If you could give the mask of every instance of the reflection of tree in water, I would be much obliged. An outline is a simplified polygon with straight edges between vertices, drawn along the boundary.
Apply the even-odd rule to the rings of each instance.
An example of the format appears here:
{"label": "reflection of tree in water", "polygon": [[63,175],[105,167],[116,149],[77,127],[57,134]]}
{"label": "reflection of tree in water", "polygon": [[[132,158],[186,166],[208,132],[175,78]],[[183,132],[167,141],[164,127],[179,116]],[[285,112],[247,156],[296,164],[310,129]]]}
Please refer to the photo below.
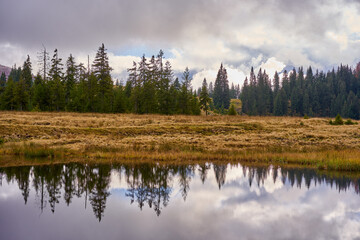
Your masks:
{"label": "reflection of tree in water", "polygon": [[[124,176],[127,186],[126,197],[130,198],[131,203],[136,202],[140,210],[146,205],[153,209],[158,216],[169,203],[174,182],[179,185],[181,195],[185,201],[190,190],[190,182],[195,173],[199,174],[200,179],[204,184],[208,172],[211,168],[211,164],[193,165],[162,165],[156,164],[106,165],[69,164],[65,165],[56,165],[25,167],[14,167],[0,168],[0,186],[5,182],[16,182],[26,204],[30,194],[30,182],[34,189],[36,203],[42,212],[48,201],[51,211],[55,213],[55,207],[59,202],[62,195],[65,203],[69,206],[72,201],[73,197],[84,198],[85,208],[88,198],[95,216],[100,222],[103,217],[107,199],[110,194],[109,189],[112,171]],[[236,167],[242,167],[243,177],[247,178],[250,188],[254,182],[261,188],[267,178],[271,179],[274,183],[278,180],[293,187],[304,187],[309,188],[318,184],[326,184],[341,191],[346,191],[352,187],[358,195],[359,193],[360,179],[348,177],[340,174],[331,175],[319,172],[313,169],[306,169],[267,167],[252,167],[232,165]],[[223,187],[226,181],[227,165],[213,164],[213,169],[219,190]]]}
{"label": "reflection of tree in water", "polygon": [[216,179],[219,189],[221,189],[221,185],[222,187],[225,183],[226,175],[227,165],[220,165],[214,164],[213,166],[215,174]]}
{"label": "reflection of tree in water", "polygon": [[189,165],[181,165],[177,167],[175,173],[176,171],[179,175],[179,182],[181,194],[184,200],[185,202],[187,197],[190,187],[191,177],[192,177],[194,173],[194,169],[193,166]]}
{"label": "reflection of tree in water", "polygon": [[207,163],[202,163],[204,164],[200,164],[199,167],[199,172],[200,178],[203,184],[204,184],[205,180],[206,180],[207,174],[209,170],[211,167],[211,165]]}
{"label": "reflection of tree in water", "polygon": [[[35,190],[37,198],[39,199],[38,203],[41,210],[41,213],[45,207],[46,203],[45,197],[46,199],[45,184],[45,177],[48,171],[47,170],[47,166],[36,166],[34,167],[33,168],[33,186]],[[18,169],[21,171],[23,169],[19,167]]]}
{"label": "reflection of tree in water", "polygon": [[69,165],[65,165],[64,168],[62,179],[64,187],[64,199],[68,207],[71,202],[72,197],[76,194],[76,168],[75,164],[67,164]]}
{"label": "reflection of tree in water", "polygon": [[171,188],[169,184],[171,180],[170,170],[170,166],[163,166],[148,164],[142,164],[140,165],[124,166],[125,170],[126,181],[128,185],[128,189],[125,196],[130,197],[131,204],[136,201],[140,209],[142,209],[146,202],[151,209],[153,207],[157,215],[159,216],[161,212],[162,206],[166,207],[168,203],[170,198]]}
{"label": "reflection of tree in water", "polygon": [[15,177],[17,180],[20,191],[21,190],[24,201],[26,205],[27,201],[30,191],[30,186],[29,188],[30,182],[30,178],[29,178],[31,170],[31,168],[30,166],[26,166],[23,171],[18,171],[14,174],[16,175]]}
{"label": "reflection of tree in water", "polygon": [[93,177],[90,178],[90,180],[93,184],[93,188],[91,188],[89,199],[91,204],[93,208],[94,213],[96,217],[99,221],[100,222],[102,217],[104,216],[104,211],[106,206],[106,202],[107,198],[110,194],[108,191],[109,185],[110,184],[111,166],[109,165],[100,165],[92,169]]}
{"label": "reflection of tree in water", "polygon": [[61,165],[52,165],[48,167],[48,172],[45,177],[45,181],[47,185],[47,190],[49,198],[49,202],[51,210],[54,214],[56,204],[60,202],[59,201],[61,194],[60,190],[62,186],[62,182],[61,179],[63,166]]}

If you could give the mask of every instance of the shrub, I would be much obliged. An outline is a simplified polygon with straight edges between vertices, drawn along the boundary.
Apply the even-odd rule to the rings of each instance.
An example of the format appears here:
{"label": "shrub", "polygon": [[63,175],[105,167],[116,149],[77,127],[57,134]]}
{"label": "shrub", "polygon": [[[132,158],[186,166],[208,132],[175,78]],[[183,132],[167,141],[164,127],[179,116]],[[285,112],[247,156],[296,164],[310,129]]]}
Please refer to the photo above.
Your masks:
{"label": "shrub", "polygon": [[41,112],[41,110],[38,104],[30,111],[35,112]]}
{"label": "shrub", "polygon": [[237,113],[233,104],[232,103],[229,109],[228,114],[229,115],[234,115],[232,116],[237,115]]}
{"label": "shrub", "polygon": [[309,117],[306,113],[304,116],[304,119],[309,119]]}
{"label": "shrub", "polygon": [[1,138],[0,136],[0,145],[4,144],[5,142],[4,138]]}
{"label": "shrub", "polygon": [[355,122],[354,122],[350,119],[348,119],[345,123],[345,125],[355,125],[359,123]]}
{"label": "shrub", "polygon": [[340,114],[338,114],[333,122],[331,119],[329,122],[331,125],[343,125],[344,123],[343,119],[341,118]]}

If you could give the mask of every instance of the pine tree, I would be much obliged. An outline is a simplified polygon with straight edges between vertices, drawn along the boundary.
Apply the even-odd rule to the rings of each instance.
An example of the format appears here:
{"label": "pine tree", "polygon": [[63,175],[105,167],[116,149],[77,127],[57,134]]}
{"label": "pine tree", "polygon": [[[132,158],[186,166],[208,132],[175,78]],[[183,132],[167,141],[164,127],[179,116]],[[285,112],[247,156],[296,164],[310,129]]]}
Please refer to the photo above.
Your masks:
{"label": "pine tree", "polygon": [[246,114],[249,114],[250,110],[249,97],[250,99],[250,87],[248,82],[248,78],[246,77],[243,85],[242,92],[240,98],[242,102],[242,112]]}
{"label": "pine tree", "polygon": [[194,94],[190,95],[192,96],[191,99],[190,103],[191,107],[191,114],[194,115],[200,115],[201,113],[200,104],[197,96],[195,92]]}
{"label": "pine tree", "polygon": [[113,84],[110,73],[112,69],[109,65],[109,61],[104,44],[102,44],[99,48],[97,52],[94,60],[92,66],[93,72],[96,78],[97,78],[99,95],[98,93],[99,101],[99,112],[110,112],[112,108],[113,98]]}
{"label": "pine tree", "polygon": [[15,84],[12,76],[9,76],[7,82],[6,86],[2,95],[1,96],[1,109],[6,110],[14,110],[16,106],[15,98],[14,96]]}
{"label": "pine tree", "polygon": [[27,58],[23,65],[22,74],[22,78],[26,86],[26,91],[29,92],[32,85],[32,67],[29,54],[28,56],[27,54]]}
{"label": "pine tree", "polygon": [[74,57],[73,57],[71,53],[68,59],[67,58],[66,66],[65,85],[65,100],[67,108],[67,109],[71,109],[72,108],[71,105],[73,105],[72,101],[74,101],[74,98],[72,98],[71,93],[74,88],[75,88],[77,71],[77,66],[76,66]]}
{"label": "pine tree", "polygon": [[219,69],[215,83],[214,90],[214,104],[217,109],[219,109],[222,107],[227,109],[230,105],[230,96],[228,80],[227,76],[227,72],[221,63],[220,69]]}
{"label": "pine tree", "polygon": [[233,104],[232,103],[229,109],[228,114],[229,115],[233,115],[231,116],[237,115],[237,113]]}
{"label": "pine tree", "polygon": [[32,92],[33,92],[32,100],[33,104],[33,106],[38,110],[40,110],[45,111],[43,110],[48,110],[49,106],[49,98],[50,94],[48,90],[47,86],[45,82],[42,78],[39,72],[35,78]]}
{"label": "pine tree", "polygon": [[171,102],[170,97],[171,99],[170,92],[170,85],[173,80],[173,73],[171,65],[169,61],[166,61],[164,70],[162,71],[161,78],[159,81],[158,88],[158,96],[159,108],[159,112],[163,114],[169,114],[171,111],[171,105],[170,107]]}
{"label": "pine tree", "polygon": [[274,91],[274,95],[278,95],[276,94],[278,93],[280,89],[280,85],[279,76],[277,72],[276,70],[273,81]]}
{"label": "pine tree", "polygon": [[154,55],[151,59],[149,64],[146,59],[144,54],[140,63],[139,61],[139,69],[138,67],[140,82],[142,83],[141,96],[140,101],[141,99],[141,113],[154,113],[157,111],[156,88],[156,83],[158,71]]}
{"label": "pine tree", "polygon": [[289,100],[290,97],[290,93],[291,95],[290,88],[290,84],[287,71],[285,70],[284,69],[282,80],[282,89],[284,89],[286,96]]}
{"label": "pine tree", "polygon": [[2,72],[0,78],[0,97],[5,88],[6,84],[6,76],[4,72]]}
{"label": "pine tree", "polygon": [[211,99],[209,96],[209,94],[207,88],[207,83],[206,78],[204,78],[200,94],[200,108],[205,111],[205,114],[208,115],[208,112]]}
{"label": "pine tree", "polygon": [[191,89],[191,82],[192,78],[191,78],[189,70],[187,66],[184,72],[182,77],[183,79],[179,96],[179,107],[180,113],[185,114],[191,114],[191,108],[190,103],[192,98]]}
{"label": "pine tree", "polygon": [[214,92],[213,86],[213,82],[210,82],[209,85],[209,94],[210,98],[213,98],[213,90]]}
{"label": "pine tree", "polygon": [[286,93],[284,89],[281,89],[277,94],[275,97],[274,102],[274,115],[276,116],[280,116],[287,115],[287,108],[288,108],[287,104],[287,100]]}
{"label": "pine tree", "polygon": [[75,66],[76,72],[76,77],[75,75],[76,82],[73,87],[73,88],[70,89],[70,93],[69,97],[70,101],[68,103],[68,107],[67,105],[68,110],[80,112],[85,112],[87,107],[88,100],[89,82],[88,83],[89,74],[86,69],[82,63],[81,63],[77,66]]}
{"label": "pine tree", "polygon": [[126,91],[127,96],[131,99],[131,104],[134,108],[132,109],[134,113],[140,113],[141,105],[141,89],[142,85],[140,79],[138,75],[137,64],[136,62],[133,62],[133,67],[128,69],[127,70],[129,74],[125,93]]}
{"label": "pine tree", "polygon": [[258,83],[255,75],[253,67],[251,67],[250,75],[249,82],[250,80],[249,90],[249,94],[248,103],[249,107],[248,114],[251,115],[256,115],[258,114],[257,105],[257,94],[258,96],[257,87]]}
{"label": "pine tree", "polygon": [[20,77],[20,79],[16,84],[15,82],[14,93],[14,99],[15,105],[16,105],[18,110],[22,111],[27,110],[28,100],[29,102],[29,97],[28,93],[27,88],[28,87],[26,83],[22,77]]}
{"label": "pine tree", "polygon": [[93,72],[91,72],[89,77],[88,80],[88,85],[87,94],[88,98],[87,102],[86,111],[94,112],[98,112],[102,110],[102,108],[103,107],[99,106],[99,100],[102,99],[98,97],[99,91],[99,86],[97,78]]}
{"label": "pine tree", "polygon": [[51,61],[52,64],[49,72],[50,82],[49,80],[50,89],[51,95],[50,93],[50,98],[51,110],[60,111],[60,110],[64,110],[65,100],[65,93],[63,83],[63,64],[61,63],[62,59],[60,57],[59,59],[57,48],[56,50],[55,48],[53,57]]}
{"label": "pine tree", "polygon": [[114,107],[113,112],[118,113],[125,113],[126,111],[126,98],[123,86],[119,83],[119,85],[115,87],[114,92]]}
{"label": "pine tree", "polygon": [[22,74],[22,71],[20,67],[17,68],[15,64],[12,68],[8,77],[11,77],[12,78],[14,83],[19,82],[20,78]]}
{"label": "pine tree", "polygon": [[229,92],[230,96],[230,99],[236,99],[237,98],[236,95],[236,90],[233,82],[231,85],[231,88]]}

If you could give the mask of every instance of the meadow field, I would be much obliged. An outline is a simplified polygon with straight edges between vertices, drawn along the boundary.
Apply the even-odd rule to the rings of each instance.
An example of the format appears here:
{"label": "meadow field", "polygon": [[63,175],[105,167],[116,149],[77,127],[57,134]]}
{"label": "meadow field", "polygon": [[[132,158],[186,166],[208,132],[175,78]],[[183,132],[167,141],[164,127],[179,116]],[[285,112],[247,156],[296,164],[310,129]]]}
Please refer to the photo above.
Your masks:
{"label": "meadow field", "polygon": [[299,165],[321,169],[355,171],[360,170],[360,124],[335,126],[329,124],[329,118],[272,117],[225,116],[142,115],[121,114],[25,112],[0,112],[0,166],[7,166],[33,164],[41,158],[41,163],[66,162],[76,161],[83,162],[100,161],[104,162],[123,161],[148,161],[185,163],[191,161],[212,161],[235,162],[233,161],[284,165]]}

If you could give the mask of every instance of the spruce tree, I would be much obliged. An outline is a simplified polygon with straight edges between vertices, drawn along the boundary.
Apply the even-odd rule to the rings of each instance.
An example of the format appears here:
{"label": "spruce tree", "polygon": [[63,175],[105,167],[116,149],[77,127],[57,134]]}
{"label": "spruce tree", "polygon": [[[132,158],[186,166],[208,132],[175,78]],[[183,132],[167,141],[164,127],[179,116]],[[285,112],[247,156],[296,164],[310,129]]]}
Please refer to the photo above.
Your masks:
{"label": "spruce tree", "polygon": [[169,114],[171,111],[171,105],[170,107],[171,102],[170,89],[170,85],[173,80],[173,73],[171,65],[169,61],[166,61],[164,71],[163,69],[162,74],[160,74],[161,77],[159,81],[158,88],[158,95],[159,109],[159,113],[164,114]]}
{"label": "spruce tree", "polygon": [[6,76],[4,72],[2,72],[0,78],[0,97],[5,88],[6,84]]}
{"label": "spruce tree", "polygon": [[232,103],[229,109],[228,114],[229,115],[233,115],[231,116],[237,115],[237,113],[233,104]]}
{"label": "spruce tree", "polygon": [[27,54],[27,58],[23,65],[22,74],[22,78],[26,86],[26,91],[29,92],[32,85],[32,67],[29,54],[28,56]]}
{"label": "spruce tree", "polygon": [[191,82],[192,78],[191,78],[189,70],[187,66],[184,72],[182,77],[183,81],[181,87],[181,89],[179,95],[179,107],[180,113],[185,114],[191,114],[191,108],[190,103],[192,98],[191,89]]}
{"label": "spruce tree", "polygon": [[16,104],[14,95],[15,89],[15,84],[12,76],[9,76],[5,89],[1,96],[1,109],[6,110],[13,110],[16,108]]}
{"label": "spruce tree", "polygon": [[240,98],[242,102],[242,112],[246,114],[249,114],[250,110],[249,97],[250,99],[250,87],[248,82],[248,78],[246,77],[243,85],[241,94]]}
{"label": "spruce tree", "polygon": [[199,100],[196,94],[196,93],[192,94],[191,95],[191,99],[190,103],[191,107],[191,114],[194,115],[200,115],[201,113]]}
{"label": "spruce tree", "polygon": [[213,86],[213,82],[210,82],[209,85],[209,94],[210,98],[213,98],[213,90],[214,92]]}
{"label": "spruce tree", "polygon": [[279,76],[277,72],[276,70],[273,81],[274,91],[274,95],[278,95],[276,94],[279,92],[280,88],[280,83]]}
{"label": "spruce tree", "polygon": [[207,87],[207,83],[206,78],[204,78],[200,94],[200,108],[205,111],[205,114],[208,115],[208,112],[211,99],[209,96],[208,90]]}
{"label": "spruce tree", "polygon": [[39,72],[35,78],[32,93],[33,91],[33,94],[32,99],[34,108],[44,111],[46,110],[50,110],[49,107],[50,95],[49,86],[44,80],[40,74]]}
{"label": "spruce tree", "polygon": [[27,89],[28,86],[27,85],[25,81],[21,76],[20,79],[16,84],[15,82],[14,93],[14,99],[15,105],[16,105],[18,110],[22,111],[27,110],[27,106],[29,102],[29,92]]}
{"label": "spruce tree", "polygon": [[102,44],[99,48],[97,52],[94,60],[92,66],[92,70],[94,74],[97,79],[98,84],[99,110],[101,112],[110,112],[112,108],[113,98],[113,84],[110,73],[112,69],[109,65],[109,61],[104,44]]}
{"label": "spruce tree", "polygon": [[215,107],[218,109],[222,108],[222,107],[227,109],[230,105],[230,96],[228,79],[226,70],[223,66],[223,64],[221,64],[220,69],[219,69],[215,83],[214,90],[214,96],[213,98]]}
{"label": "spruce tree", "polygon": [[51,106],[50,109],[52,110],[59,111],[64,110],[65,102],[65,94],[63,82],[63,64],[61,63],[62,59],[60,57],[59,59],[57,48],[56,50],[55,48],[53,57],[51,61],[51,67],[49,72],[50,82],[49,80],[50,90],[50,102]]}
{"label": "spruce tree", "polygon": [[67,58],[66,66],[65,85],[65,100],[67,109],[71,109],[73,104],[72,101],[74,101],[74,97],[76,96],[71,96],[71,92],[75,89],[76,80],[77,70],[77,66],[76,66],[74,57],[73,57],[71,53],[68,59]]}

